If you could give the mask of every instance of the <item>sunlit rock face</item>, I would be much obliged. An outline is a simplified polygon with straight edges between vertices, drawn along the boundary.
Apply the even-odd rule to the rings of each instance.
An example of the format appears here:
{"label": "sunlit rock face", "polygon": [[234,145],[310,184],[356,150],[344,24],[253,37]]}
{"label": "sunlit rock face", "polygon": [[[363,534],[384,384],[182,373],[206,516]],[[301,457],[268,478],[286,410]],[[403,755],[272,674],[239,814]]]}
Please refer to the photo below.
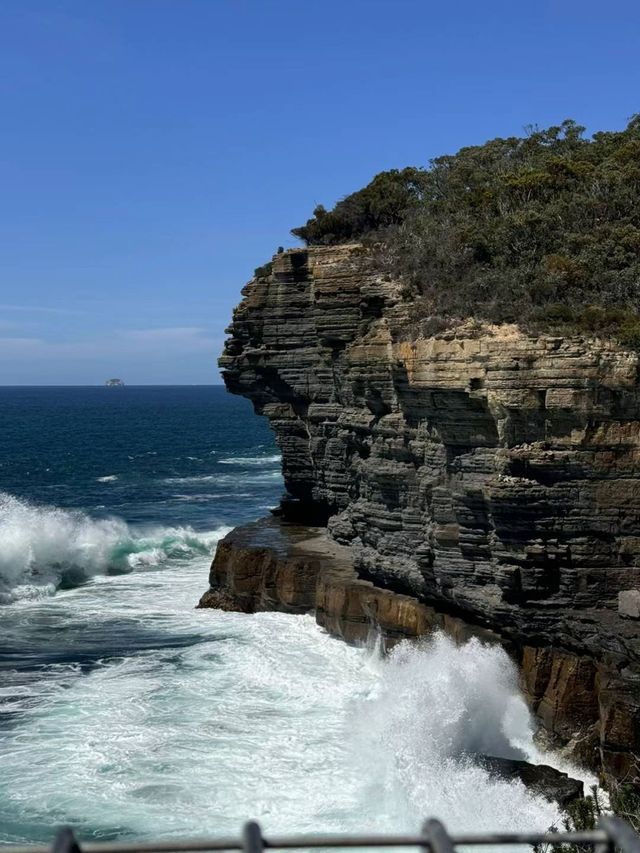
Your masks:
{"label": "sunlit rock face", "polygon": [[514,326],[489,326],[470,321],[435,334],[428,330],[435,324],[417,318],[399,283],[385,279],[361,245],[287,251],[274,257],[272,274],[249,283],[234,316],[221,364],[228,389],[249,398],[270,421],[281,447],[288,498],[283,502],[284,518],[304,524],[327,525],[332,542],[347,547],[358,577],[496,633],[517,650],[525,692],[548,733],[572,745],[589,760],[595,755],[608,775],[638,781],[640,742],[640,399],[638,356],[609,341],[527,335]]}

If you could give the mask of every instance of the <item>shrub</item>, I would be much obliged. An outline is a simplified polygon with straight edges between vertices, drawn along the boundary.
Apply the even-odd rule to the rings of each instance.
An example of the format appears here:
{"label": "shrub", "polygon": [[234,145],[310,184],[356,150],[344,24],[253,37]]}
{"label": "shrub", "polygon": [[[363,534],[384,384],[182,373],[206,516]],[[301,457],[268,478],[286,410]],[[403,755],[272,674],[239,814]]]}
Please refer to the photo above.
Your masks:
{"label": "shrub", "polygon": [[623,345],[633,349],[640,350],[640,318],[631,318],[621,326],[619,331],[618,338]]}
{"label": "shrub", "polygon": [[613,813],[617,815],[630,824],[637,833],[640,833],[640,792],[637,787],[625,784],[616,784],[610,792],[610,803]]}
{"label": "shrub", "polygon": [[427,174],[424,170],[410,167],[402,170],[393,170],[380,173],[364,188],[344,198],[329,212],[320,204],[314,209],[312,217],[302,226],[292,229],[291,233],[309,245],[326,245],[358,239],[367,234],[399,224],[406,218],[410,211],[419,204],[424,190]]}
{"label": "shrub", "polygon": [[273,264],[272,262],[268,262],[261,266],[257,267],[254,271],[254,277],[257,279],[263,279],[268,277],[272,274]]}
{"label": "shrub", "polygon": [[576,320],[576,313],[570,306],[560,303],[552,303],[543,311],[541,316],[545,319],[552,322],[567,323],[574,323]]}
{"label": "shrub", "polygon": [[427,168],[408,168],[380,173],[364,188],[340,200],[331,211],[319,205],[305,225],[293,229],[293,234],[312,246],[358,240],[375,241],[384,273],[403,280],[407,298],[422,297],[429,315],[449,317],[472,316],[493,322],[514,321],[544,325],[574,324],[578,331],[617,334],[629,345],[637,346],[636,318],[640,315],[640,116],[635,116],[624,130],[584,136],[584,128],[569,120],[544,130],[532,128],[522,137],[499,138],[434,159]]}

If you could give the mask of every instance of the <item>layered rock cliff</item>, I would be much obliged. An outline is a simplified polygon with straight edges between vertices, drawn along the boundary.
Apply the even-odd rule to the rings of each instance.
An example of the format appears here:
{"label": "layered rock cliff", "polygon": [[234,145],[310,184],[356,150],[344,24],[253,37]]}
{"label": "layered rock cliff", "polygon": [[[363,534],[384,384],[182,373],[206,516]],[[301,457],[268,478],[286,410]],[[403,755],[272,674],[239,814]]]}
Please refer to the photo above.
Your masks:
{"label": "layered rock cliff", "polygon": [[[387,607],[385,628],[393,635],[394,612],[414,613],[395,633],[412,636],[440,626],[460,634],[460,624],[500,639],[520,661],[524,692],[549,735],[580,748],[582,756],[599,761],[607,775],[638,783],[640,746],[640,397],[637,356],[610,341],[525,334],[515,326],[491,326],[470,322],[436,333],[416,316],[399,283],[383,278],[361,245],[293,250],[274,257],[272,275],[249,282],[234,316],[221,365],[228,390],[248,397],[270,421],[281,449],[288,497],[283,501],[287,546],[281,530],[234,537],[221,547],[212,572],[212,585],[229,593],[245,592],[244,606],[316,610],[323,625],[352,639],[344,624],[376,624]],[[291,523],[327,528],[291,534]],[[403,604],[389,610],[385,596],[395,593]],[[300,542],[315,541],[312,560]],[[331,569],[321,584],[323,559]]]}

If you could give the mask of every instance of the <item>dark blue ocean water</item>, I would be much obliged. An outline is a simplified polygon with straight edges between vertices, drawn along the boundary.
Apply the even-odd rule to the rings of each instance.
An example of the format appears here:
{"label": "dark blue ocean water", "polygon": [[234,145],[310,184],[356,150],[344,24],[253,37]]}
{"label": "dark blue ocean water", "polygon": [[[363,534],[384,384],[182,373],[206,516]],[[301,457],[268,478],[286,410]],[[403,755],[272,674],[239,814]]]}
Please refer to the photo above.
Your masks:
{"label": "dark blue ocean water", "polygon": [[94,574],[122,571],[168,558],[211,549],[206,535],[267,513],[282,492],[278,452],[265,420],[254,415],[249,402],[228,394],[222,387],[193,387],[57,388],[0,388],[0,530],[6,547],[0,554],[0,602],[35,596],[58,585],[68,586]]}
{"label": "dark blue ocean water", "polygon": [[24,499],[66,508],[82,509],[99,518],[112,512],[131,523],[191,524],[199,529],[211,529],[220,524],[235,524],[253,517],[278,500],[282,490],[277,449],[265,419],[255,416],[249,401],[231,395],[221,386],[146,386],[117,388],[89,387],[33,388],[0,388],[0,490]]}
{"label": "dark blue ocean water", "polygon": [[236,834],[246,818],[258,817],[267,832],[368,831],[417,830],[425,814],[438,814],[455,830],[543,829],[558,818],[554,805],[533,799],[523,788],[492,780],[466,756],[473,739],[503,750],[513,742],[533,754],[528,712],[518,693],[514,667],[500,649],[470,644],[460,650],[444,637],[428,647],[408,649],[386,661],[325,635],[311,617],[269,613],[250,615],[193,609],[206,585],[217,541],[234,525],[262,516],[278,502],[282,489],[279,455],[265,421],[255,416],[248,403],[214,387],[131,387],[123,388],[0,388],[0,843],[50,842],[55,826],[71,823],[82,838],[107,839]]}

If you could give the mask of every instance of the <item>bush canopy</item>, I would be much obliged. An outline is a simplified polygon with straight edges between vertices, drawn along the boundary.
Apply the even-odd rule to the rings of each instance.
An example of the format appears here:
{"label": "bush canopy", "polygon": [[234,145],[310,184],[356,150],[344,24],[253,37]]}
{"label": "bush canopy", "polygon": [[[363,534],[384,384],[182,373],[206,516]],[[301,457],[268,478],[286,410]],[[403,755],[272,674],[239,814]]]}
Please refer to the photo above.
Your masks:
{"label": "bush canopy", "polygon": [[328,245],[357,240],[375,243],[387,272],[405,281],[407,295],[419,302],[421,313],[448,317],[473,316],[492,321],[544,322],[551,325],[574,324],[591,331],[607,330],[640,342],[640,189],[640,115],[635,115],[623,131],[596,133],[586,138],[585,129],[571,120],[544,130],[529,128],[522,137],[499,138],[434,159],[427,168],[408,168],[380,173],[364,188],[340,200],[331,211],[319,205],[307,223],[291,232],[309,245]]}

